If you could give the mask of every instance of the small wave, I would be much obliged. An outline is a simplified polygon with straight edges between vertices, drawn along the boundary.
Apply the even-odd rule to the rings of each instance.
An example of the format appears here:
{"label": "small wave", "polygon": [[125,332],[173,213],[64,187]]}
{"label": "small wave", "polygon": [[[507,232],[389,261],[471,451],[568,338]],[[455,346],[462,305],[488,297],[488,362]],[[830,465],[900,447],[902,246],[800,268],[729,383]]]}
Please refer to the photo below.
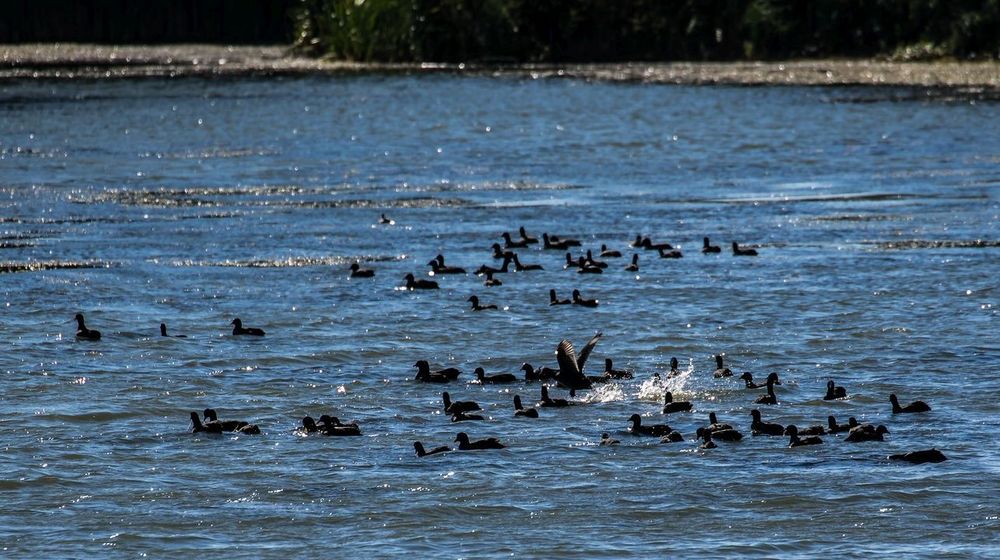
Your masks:
{"label": "small wave", "polygon": [[410,192],[478,192],[511,191],[515,192],[530,191],[556,191],[580,189],[584,186],[562,183],[539,183],[524,181],[488,181],[486,182],[458,183],[444,182],[427,185],[416,185],[404,184],[395,188],[395,192],[399,193]]}
{"label": "small wave", "polygon": [[33,243],[15,242],[0,241],[0,249],[12,249],[29,248],[35,246]]}
{"label": "small wave", "polygon": [[306,256],[269,259],[250,259],[246,260],[230,259],[219,261],[200,261],[188,259],[174,260],[170,262],[171,266],[180,267],[226,267],[249,268],[286,268],[324,266],[330,266],[334,267],[347,266],[355,262],[383,262],[396,261],[406,259],[405,255],[391,256],[379,255],[381,256],[351,257],[345,256],[305,257]]}
{"label": "small wave", "polygon": [[885,250],[927,249],[950,248],[993,248],[1000,247],[1000,241],[996,240],[984,240],[978,239],[976,240],[917,240],[883,241],[869,242],[879,248]]}
{"label": "small wave", "polygon": [[28,272],[44,270],[65,269],[80,269],[111,268],[113,263],[105,261],[90,260],[92,261],[44,261],[22,262],[10,262],[0,263],[0,273],[7,273]]}
{"label": "small wave", "polygon": [[853,215],[835,215],[814,217],[813,221],[846,222],[872,222],[889,221],[912,220],[911,216],[895,216],[876,214],[871,214],[867,215],[861,214]]}
{"label": "small wave", "polygon": [[235,158],[257,156],[269,156],[279,154],[276,150],[257,148],[210,148],[198,151],[174,152],[144,152],[139,154],[139,158],[168,159],[216,159]]}

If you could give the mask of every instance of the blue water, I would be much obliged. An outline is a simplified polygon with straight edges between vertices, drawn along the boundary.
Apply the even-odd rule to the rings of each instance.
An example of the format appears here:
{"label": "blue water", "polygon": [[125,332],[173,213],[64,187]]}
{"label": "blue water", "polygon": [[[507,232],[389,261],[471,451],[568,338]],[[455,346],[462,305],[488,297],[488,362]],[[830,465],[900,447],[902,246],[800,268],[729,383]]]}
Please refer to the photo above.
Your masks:
{"label": "blue water", "polygon": [[[109,556],[338,557],[375,556],[594,558],[685,556],[850,557],[890,554],[927,558],[993,556],[1000,534],[999,375],[1000,105],[959,98],[929,99],[876,89],[686,87],[486,78],[369,76],[286,80],[9,82],[0,85],[0,234],[0,345],[0,556],[16,558]],[[554,367],[554,346],[565,337],[580,347],[597,329],[605,333],[586,368],[598,375],[607,356],[636,377],[578,395],[569,410],[543,409],[537,421],[512,417],[513,394],[536,403],[540,385],[482,386],[471,382],[473,368],[516,373],[523,362]],[[498,275],[504,286],[487,288],[478,276],[438,277],[439,292],[399,290],[407,271],[426,278],[428,260],[442,252],[451,266],[495,265],[488,246],[522,224],[532,234],[555,233],[624,252],[601,276],[564,271],[562,251],[519,250],[522,259],[546,270]],[[886,442],[851,444],[829,435],[820,446],[790,449],[784,437],[749,437],[750,409],[772,422],[821,425],[829,414],[889,426]],[[714,353],[738,372],[780,373],[779,405],[758,405],[737,379],[713,379]],[[261,425],[260,436],[190,434],[189,412],[209,407]],[[361,424],[363,438],[300,437],[293,432],[303,416],[326,413]],[[459,431],[503,440],[505,449],[415,458],[411,444],[448,445]],[[742,442],[699,451],[693,434],[712,410],[745,433]],[[685,258],[671,261],[641,250],[639,274],[624,271],[636,233],[681,246]],[[452,424],[441,411],[441,388],[484,407],[487,421]],[[633,412],[649,423],[667,422],[689,441],[666,445],[625,432]],[[413,382],[415,360],[463,369],[461,380],[444,387]],[[886,455],[935,446],[949,462],[916,466],[889,462]],[[887,399],[890,392],[931,403],[931,413],[893,416]],[[600,299],[597,309],[547,305],[549,288]],[[72,319],[80,311],[104,336],[100,343],[76,341]],[[663,390],[695,404],[694,413],[660,415]],[[229,322],[236,317],[269,333],[261,340],[230,336]],[[733,239],[759,249],[757,259],[734,258],[726,247]],[[377,271],[374,279],[349,279],[346,268],[356,260]],[[831,377],[850,394],[843,402],[821,400]],[[502,310],[473,313],[465,300],[474,293]],[[672,357],[679,358],[684,376],[657,382]],[[717,256],[698,252],[705,234],[727,249]],[[597,446],[602,431],[622,440],[616,447]],[[159,322],[187,338],[159,338]],[[375,225],[382,212],[396,225]]]}

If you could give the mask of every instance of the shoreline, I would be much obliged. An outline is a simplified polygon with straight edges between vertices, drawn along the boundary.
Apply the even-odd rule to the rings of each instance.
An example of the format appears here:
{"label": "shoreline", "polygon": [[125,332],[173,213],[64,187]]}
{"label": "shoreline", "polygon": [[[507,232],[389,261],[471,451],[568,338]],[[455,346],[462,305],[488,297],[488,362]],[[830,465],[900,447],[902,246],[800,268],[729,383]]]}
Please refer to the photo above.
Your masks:
{"label": "shoreline", "polygon": [[566,78],[598,81],[685,85],[770,86],[846,86],[911,87],[1000,93],[1000,62],[893,62],[868,59],[838,59],[750,62],[686,62],[493,65],[487,64],[391,63],[360,63],[310,58],[293,53],[288,46],[230,46],[195,44],[161,45],[133,45],[47,44],[0,45],[0,77],[1,81],[128,79],[183,77],[226,78],[253,77],[288,77],[363,74],[431,74],[442,73],[521,78]]}

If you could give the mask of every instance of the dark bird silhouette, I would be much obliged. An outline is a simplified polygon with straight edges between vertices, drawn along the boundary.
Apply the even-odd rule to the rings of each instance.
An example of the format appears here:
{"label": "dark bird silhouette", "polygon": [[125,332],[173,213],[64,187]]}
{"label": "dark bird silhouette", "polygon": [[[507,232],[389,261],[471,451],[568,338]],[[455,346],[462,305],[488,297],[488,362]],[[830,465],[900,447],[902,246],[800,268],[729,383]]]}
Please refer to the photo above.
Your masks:
{"label": "dark bird silhouette", "polygon": [[160,333],[161,337],[167,337],[184,338],[188,337],[185,335],[171,335],[167,333],[167,328],[165,323],[160,323]]}
{"label": "dark bird silhouette", "polygon": [[777,373],[773,372],[769,374],[766,382],[767,394],[759,396],[755,401],[756,404],[766,404],[773,405],[778,403],[774,389],[774,385],[776,384],[780,385],[781,383],[778,377]]}
{"label": "dark bird silhouette", "polygon": [[632,372],[626,370],[614,369],[612,359],[607,357],[605,360],[605,367],[604,376],[616,379],[629,379],[633,378]]}
{"label": "dark bird silhouette", "polygon": [[672,430],[668,424],[641,425],[641,416],[638,414],[632,414],[629,419],[631,425],[628,431],[634,435],[653,436],[660,437],[668,435]]}
{"label": "dark bird silhouette", "polygon": [[846,388],[840,386],[836,386],[834,380],[830,379],[827,384],[827,391],[824,400],[829,400],[842,399],[847,397]]}
{"label": "dark bird silhouette", "polygon": [[568,305],[573,303],[570,299],[561,299],[563,300],[558,299],[556,293],[555,289],[550,289],[549,293],[550,297],[550,305]]}
{"label": "dark bird silhouette", "polygon": [[550,379],[554,379],[558,373],[558,370],[547,367],[543,367],[536,369],[529,363],[525,363],[521,366],[521,370],[525,372],[525,381],[528,382],[544,380]]}
{"label": "dark bird silhouette", "polygon": [[514,416],[521,416],[531,418],[538,418],[538,413],[537,409],[533,407],[529,408],[525,408],[522,403],[521,399],[519,395],[515,395],[513,399],[514,408],[515,408]]}
{"label": "dark bird silhouette", "polygon": [[425,450],[421,442],[415,441],[413,445],[417,456],[422,457],[429,455],[438,454],[448,452],[452,450],[448,445],[436,447],[430,451],[425,451]]}
{"label": "dark bird silhouette", "polygon": [[754,249],[743,249],[739,248],[738,243],[733,240],[732,245],[733,256],[758,256],[758,252]]}
{"label": "dark bird silhouette", "polygon": [[785,434],[790,437],[789,447],[795,447],[809,445],[815,445],[823,443],[822,439],[817,436],[811,436],[800,438],[798,432],[796,425],[789,425],[785,430]]}
{"label": "dark bird silhouette", "polygon": [[528,242],[524,240],[514,241],[508,232],[503,232],[502,236],[505,242],[504,247],[505,249],[518,248],[527,248]]}
{"label": "dark bird silhouette", "polygon": [[80,313],[78,313],[74,316],[77,323],[76,339],[95,341],[101,339],[101,335],[100,331],[87,328],[84,321],[84,316]]}
{"label": "dark bird silhouette", "polygon": [[426,360],[418,360],[414,365],[418,370],[415,379],[419,381],[440,383],[456,380],[460,374],[462,372],[456,368],[450,367],[435,371],[430,371],[429,364]]}
{"label": "dark bird silhouette", "polygon": [[541,398],[539,404],[542,407],[566,407],[574,405],[565,399],[552,399],[549,395],[547,386],[543,385],[541,387]]}
{"label": "dark bird silhouette", "polygon": [[662,410],[663,415],[678,412],[690,412],[693,408],[692,402],[686,401],[673,401],[673,397],[671,391],[666,391],[664,395],[664,406]]}
{"label": "dark bird silhouette", "polygon": [[459,443],[458,450],[470,450],[501,449],[505,447],[497,438],[491,438],[473,441],[470,441],[469,437],[464,431],[457,434],[455,441]]}
{"label": "dark bird silhouette", "polygon": [[439,289],[439,284],[435,281],[423,279],[415,279],[413,273],[407,273],[404,279],[406,280],[406,284],[405,288],[409,290],[424,289]]}
{"label": "dark bird silhouette", "polygon": [[923,401],[917,400],[905,406],[900,406],[897,396],[894,394],[890,394],[890,401],[892,405],[892,410],[893,414],[902,413],[914,413],[927,412],[931,410],[931,407]]}
{"label": "dark bird silhouette", "polygon": [[471,302],[473,311],[492,310],[498,309],[497,305],[493,304],[481,305],[478,296],[473,295],[468,298],[467,302]]}
{"label": "dark bird silhouette", "polygon": [[452,401],[449,393],[446,391],[442,393],[443,404],[445,413],[454,414],[457,412],[468,412],[482,410],[479,404],[473,401]]}
{"label": "dark bird silhouette", "polygon": [[936,449],[926,449],[899,454],[894,454],[887,457],[891,460],[896,460],[909,462],[915,464],[930,463],[939,463],[948,459],[943,453]]}
{"label": "dark bird silhouette", "polygon": [[597,332],[584,346],[578,358],[571,342],[564,339],[557,345],[556,352],[557,361],[559,365],[559,372],[556,376],[556,380],[559,384],[572,390],[585,389],[592,387],[592,380],[583,374],[585,364],[590,354],[602,336],[602,332]]}
{"label": "dark bird silhouette", "polygon": [[596,299],[586,299],[582,297],[578,289],[574,289],[572,293],[572,301],[574,305],[593,308],[599,306],[599,301]]}
{"label": "dark bird silhouette", "polygon": [[884,441],[884,434],[890,433],[884,425],[875,426],[871,424],[859,424],[849,430],[848,435],[844,441],[853,442],[878,441]]}
{"label": "dark bird silhouette", "polygon": [[639,263],[638,265],[639,258],[639,254],[633,254],[631,264],[625,267],[626,271],[633,272],[639,272]]}
{"label": "dark bird silhouette", "polygon": [[767,423],[762,421],[760,411],[756,409],[751,411],[752,420],[751,427],[751,432],[753,436],[762,435],[779,436],[784,434],[784,426],[774,423]]}
{"label": "dark bird silhouette", "polygon": [[615,250],[609,250],[605,244],[601,244],[601,252],[599,256],[603,258],[618,258],[622,257],[622,252]]}
{"label": "dark bird silhouette", "polygon": [[231,323],[233,326],[232,334],[236,335],[265,336],[265,331],[259,328],[253,327],[244,328],[240,318],[235,318]]}
{"label": "dark bird silhouette", "polygon": [[530,271],[543,270],[543,266],[539,264],[530,264],[526,265],[521,263],[518,255],[515,253],[513,256],[513,262],[515,266],[515,271],[518,272]]}
{"label": "dark bird silhouette", "polygon": [[711,245],[708,237],[703,237],[703,243],[702,252],[706,254],[713,253],[721,253],[721,247],[713,245]]}
{"label": "dark bird silhouette", "polygon": [[715,356],[717,368],[712,375],[716,378],[728,377],[733,375],[731,370],[727,367],[724,366],[722,354]]}
{"label": "dark bird silhouette", "polygon": [[367,278],[374,277],[375,271],[371,269],[367,269],[361,268],[359,263],[356,262],[351,264],[350,269],[350,277],[355,278]]}
{"label": "dark bird silhouette", "polygon": [[506,373],[486,376],[483,367],[477,367],[474,372],[479,382],[483,384],[501,384],[512,383],[516,381],[516,377],[512,374]]}

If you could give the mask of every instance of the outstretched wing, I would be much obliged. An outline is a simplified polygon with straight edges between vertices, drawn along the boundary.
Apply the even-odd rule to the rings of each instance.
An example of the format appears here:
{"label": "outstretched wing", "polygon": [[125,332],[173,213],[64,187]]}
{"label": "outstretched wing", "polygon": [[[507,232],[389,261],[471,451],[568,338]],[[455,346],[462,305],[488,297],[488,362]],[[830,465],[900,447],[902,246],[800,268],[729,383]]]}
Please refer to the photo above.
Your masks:
{"label": "outstretched wing", "polygon": [[558,345],[556,351],[556,355],[559,366],[559,373],[561,377],[567,380],[582,377],[581,371],[578,365],[575,349],[569,340],[563,339]]}
{"label": "outstretched wing", "polygon": [[[598,331],[587,343],[583,348],[578,359],[576,361],[577,370],[581,375],[587,359],[599,340],[602,336],[602,332]],[[572,351],[572,346],[569,347]]]}

